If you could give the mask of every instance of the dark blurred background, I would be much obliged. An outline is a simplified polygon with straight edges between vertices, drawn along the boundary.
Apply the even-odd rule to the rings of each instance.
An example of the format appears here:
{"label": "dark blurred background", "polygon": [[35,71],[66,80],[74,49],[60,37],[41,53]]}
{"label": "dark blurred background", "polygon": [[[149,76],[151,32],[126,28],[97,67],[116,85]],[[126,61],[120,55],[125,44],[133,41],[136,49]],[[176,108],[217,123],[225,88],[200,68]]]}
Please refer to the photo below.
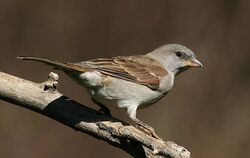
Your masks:
{"label": "dark blurred background", "polygon": [[[227,157],[225,158],[246,157],[250,156],[250,65],[250,1],[244,0],[194,0],[190,1],[182,0],[135,0],[131,1],[121,0],[100,1],[96,0],[51,1],[47,0],[40,1],[30,0],[0,0],[0,71],[8,73],[37,82],[45,81],[51,68],[39,63],[15,60],[14,57],[18,55],[27,55],[40,56],[68,61],[77,61],[100,57],[108,57],[121,55],[144,54],[166,43],[181,43],[193,50],[204,65],[204,69],[193,69],[186,72],[177,77],[174,88],[167,96],[153,106],[139,112],[139,118],[155,128],[158,134],[166,140],[171,140],[185,147],[190,150],[194,158]],[[122,158],[129,157],[126,153],[99,140],[94,139],[89,136],[73,130],[44,116],[14,105],[0,101],[0,153],[2,158],[50,158],[59,157],[64,158],[73,157],[77,158],[90,157],[118,157]],[[59,91],[81,103],[97,109],[88,96],[84,89],[76,84],[63,73],[59,72],[60,76]],[[130,122],[126,113],[113,108],[112,112],[114,116]]]}

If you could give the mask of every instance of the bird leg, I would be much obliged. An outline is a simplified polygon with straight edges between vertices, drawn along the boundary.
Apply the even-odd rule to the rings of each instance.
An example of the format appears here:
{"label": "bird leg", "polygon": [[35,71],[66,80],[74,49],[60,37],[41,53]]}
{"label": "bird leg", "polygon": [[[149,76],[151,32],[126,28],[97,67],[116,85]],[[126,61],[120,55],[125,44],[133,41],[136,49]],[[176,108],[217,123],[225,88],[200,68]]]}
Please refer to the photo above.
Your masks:
{"label": "bird leg", "polygon": [[110,109],[101,103],[96,100],[92,98],[91,98],[94,103],[100,107],[99,111],[104,113],[105,114],[109,116],[111,116],[111,114]]}
{"label": "bird leg", "polygon": [[136,127],[141,130],[145,133],[150,135],[155,138],[158,139],[162,140],[155,132],[155,130],[150,126],[136,118],[132,118],[133,121],[137,123],[137,126]]}
{"label": "bird leg", "polygon": [[150,126],[146,124],[138,119],[137,120],[136,114],[136,110],[137,112],[138,105],[134,104],[134,105],[127,106],[127,112],[129,116],[133,121],[137,123],[137,126],[136,127],[145,133],[157,139],[163,140],[155,133],[155,132],[153,128]]}

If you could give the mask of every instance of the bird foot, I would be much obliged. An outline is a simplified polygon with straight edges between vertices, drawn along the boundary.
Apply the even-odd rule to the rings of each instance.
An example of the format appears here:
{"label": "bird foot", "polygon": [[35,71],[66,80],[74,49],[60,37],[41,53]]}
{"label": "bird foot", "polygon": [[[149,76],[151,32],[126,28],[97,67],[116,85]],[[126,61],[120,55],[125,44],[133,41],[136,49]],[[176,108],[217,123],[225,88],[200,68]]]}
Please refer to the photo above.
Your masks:
{"label": "bird foot", "polygon": [[110,110],[109,109],[105,107],[106,108],[101,107],[98,111],[103,113],[109,116],[112,116]]}
{"label": "bird foot", "polygon": [[161,140],[163,139],[159,137],[156,133],[154,129],[148,125],[142,124],[138,123],[140,124],[137,124],[136,128],[137,128],[147,134],[153,137],[154,138]]}
{"label": "bird foot", "polygon": [[92,98],[91,98],[94,103],[100,107],[100,109],[98,111],[103,113],[109,116],[112,116],[111,113],[110,109],[101,103],[96,100]]}

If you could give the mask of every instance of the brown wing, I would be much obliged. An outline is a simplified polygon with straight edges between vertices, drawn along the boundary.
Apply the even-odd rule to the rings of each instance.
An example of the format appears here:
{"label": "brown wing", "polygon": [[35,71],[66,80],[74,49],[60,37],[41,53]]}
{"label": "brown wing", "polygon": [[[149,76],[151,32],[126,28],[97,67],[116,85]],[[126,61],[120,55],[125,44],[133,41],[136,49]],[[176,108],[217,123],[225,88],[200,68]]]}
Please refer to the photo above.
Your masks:
{"label": "brown wing", "polygon": [[157,89],[159,86],[160,82],[160,78],[166,75],[167,71],[162,67],[160,63],[153,59],[149,57],[145,56],[124,56],[124,57],[102,58],[87,61],[79,63],[69,63],[78,66],[82,66],[84,65],[93,69],[103,74],[133,82],[135,82],[139,84],[145,85],[152,89]]}

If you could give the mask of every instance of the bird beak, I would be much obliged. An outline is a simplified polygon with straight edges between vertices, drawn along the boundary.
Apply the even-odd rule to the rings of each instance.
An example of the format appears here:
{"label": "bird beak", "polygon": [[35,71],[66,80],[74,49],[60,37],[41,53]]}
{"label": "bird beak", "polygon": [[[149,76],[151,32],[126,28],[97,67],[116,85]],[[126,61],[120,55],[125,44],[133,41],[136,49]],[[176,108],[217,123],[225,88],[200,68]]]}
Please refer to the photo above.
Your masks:
{"label": "bird beak", "polygon": [[191,67],[203,67],[202,63],[195,58],[192,58],[187,61],[187,65]]}

